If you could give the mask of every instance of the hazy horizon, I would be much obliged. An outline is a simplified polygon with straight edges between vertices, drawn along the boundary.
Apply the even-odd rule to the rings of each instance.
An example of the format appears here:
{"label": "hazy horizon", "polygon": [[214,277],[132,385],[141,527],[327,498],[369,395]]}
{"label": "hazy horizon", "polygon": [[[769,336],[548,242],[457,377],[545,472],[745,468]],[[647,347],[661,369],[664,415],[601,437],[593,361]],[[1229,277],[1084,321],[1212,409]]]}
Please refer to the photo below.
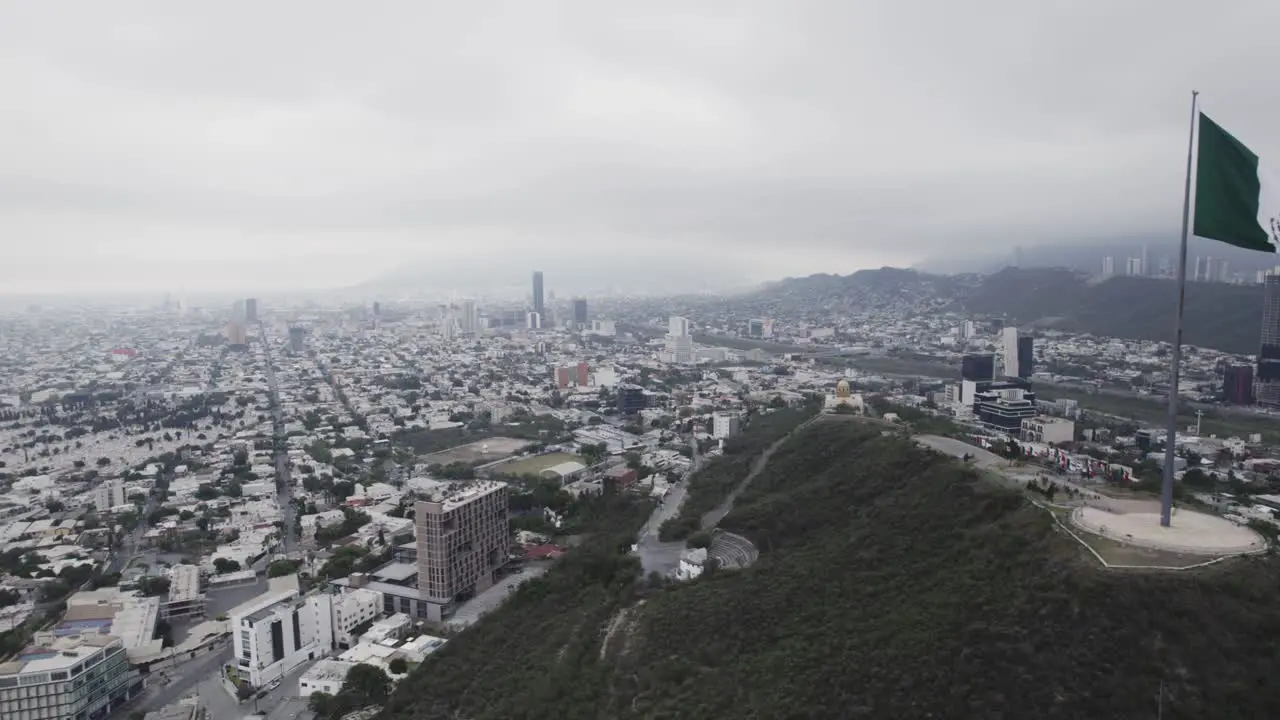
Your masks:
{"label": "hazy horizon", "polygon": [[1280,156],[1280,100],[1256,90],[1270,58],[1280,6],[1256,0],[1213,11],[1186,2],[1048,7],[1005,0],[984,0],[973,6],[819,2],[745,3],[717,13],[670,1],[619,10],[588,1],[475,8],[442,3],[385,2],[368,9],[330,2],[179,4],[157,2],[13,4],[0,11],[0,74],[12,112],[0,116],[0,235],[7,239],[0,294],[115,292],[150,288],[206,292],[318,291],[356,285],[418,264],[458,272],[501,260],[505,266],[588,272],[608,258],[638,256],[747,282],[915,263],[968,246],[987,252],[1076,238],[1174,234],[1179,226],[1189,90],[1202,90],[1205,109],[1264,157]]}

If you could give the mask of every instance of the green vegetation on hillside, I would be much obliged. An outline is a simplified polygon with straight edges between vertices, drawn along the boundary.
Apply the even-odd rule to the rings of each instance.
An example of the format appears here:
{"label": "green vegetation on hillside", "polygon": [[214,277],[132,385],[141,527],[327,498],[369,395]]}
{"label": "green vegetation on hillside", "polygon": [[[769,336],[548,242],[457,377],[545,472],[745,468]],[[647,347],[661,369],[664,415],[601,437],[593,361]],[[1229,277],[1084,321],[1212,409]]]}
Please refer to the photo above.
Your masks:
{"label": "green vegetation on hillside", "polygon": [[773,718],[1153,718],[1162,685],[1165,718],[1255,718],[1280,716],[1280,697],[1264,691],[1280,666],[1272,638],[1280,626],[1280,608],[1271,597],[1280,575],[1272,557],[1237,560],[1181,575],[1104,572],[1021,495],[982,482],[971,469],[865,424],[833,421],[819,423],[783,444],[722,524],[754,541],[762,551],[758,563],[743,571],[716,571],[693,583],[652,588],[635,578],[636,563],[599,542],[577,552],[421,665],[387,704],[387,718]]}
{"label": "green vegetation on hillside", "polygon": [[749,473],[753,462],[775,442],[817,413],[819,406],[815,404],[799,408],[784,408],[754,415],[749,421],[740,435],[725,441],[724,454],[709,461],[689,479],[687,495],[677,515],[664,522],[659,531],[660,539],[664,541],[684,539],[700,529],[703,516],[720,505]]}

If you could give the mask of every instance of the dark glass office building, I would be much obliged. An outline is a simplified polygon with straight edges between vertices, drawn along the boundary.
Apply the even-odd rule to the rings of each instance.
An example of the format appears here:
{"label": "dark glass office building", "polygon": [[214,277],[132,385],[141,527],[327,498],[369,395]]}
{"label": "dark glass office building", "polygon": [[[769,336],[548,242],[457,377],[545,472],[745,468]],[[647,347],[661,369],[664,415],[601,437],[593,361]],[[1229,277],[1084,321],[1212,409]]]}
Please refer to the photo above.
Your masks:
{"label": "dark glass office building", "polygon": [[636,386],[619,386],[617,393],[617,407],[620,414],[627,415],[632,415],[638,413],[647,406],[647,400],[643,388]]}
{"label": "dark glass office building", "polygon": [[1222,400],[1228,404],[1248,405],[1253,403],[1253,384],[1254,376],[1253,367],[1248,365],[1235,365],[1224,368],[1223,389]]}
{"label": "dark glass office building", "polygon": [[1029,336],[1020,336],[1017,343],[1018,373],[1018,377],[1023,378],[1030,378],[1034,370],[1034,351],[1033,338]]}
{"label": "dark glass office building", "polygon": [[989,381],[993,379],[995,365],[994,356],[990,354],[969,354],[962,357],[962,379],[973,381]]}

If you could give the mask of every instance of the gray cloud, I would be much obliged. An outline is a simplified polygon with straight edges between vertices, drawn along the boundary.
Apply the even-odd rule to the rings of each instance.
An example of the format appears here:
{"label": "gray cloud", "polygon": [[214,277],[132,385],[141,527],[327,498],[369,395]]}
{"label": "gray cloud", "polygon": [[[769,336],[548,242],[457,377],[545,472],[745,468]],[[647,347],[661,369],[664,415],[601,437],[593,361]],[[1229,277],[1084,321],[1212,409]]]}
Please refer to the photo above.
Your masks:
{"label": "gray cloud", "polygon": [[131,287],[353,284],[419,257],[444,264],[524,255],[590,263],[592,256],[643,251],[723,266],[756,278],[914,262],[936,252],[1076,237],[1177,232],[1189,88],[1201,89],[1211,111],[1264,156],[1280,157],[1280,99],[1269,90],[1280,4],[1241,0],[1220,8],[1183,0],[1125,2],[743,2],[739,3],[449,2],[99,3],[11,3],[0,8],[0,86],[6,94],[0,128],[0,228],[9,262],[0,263],[0,287],[7,291]]}

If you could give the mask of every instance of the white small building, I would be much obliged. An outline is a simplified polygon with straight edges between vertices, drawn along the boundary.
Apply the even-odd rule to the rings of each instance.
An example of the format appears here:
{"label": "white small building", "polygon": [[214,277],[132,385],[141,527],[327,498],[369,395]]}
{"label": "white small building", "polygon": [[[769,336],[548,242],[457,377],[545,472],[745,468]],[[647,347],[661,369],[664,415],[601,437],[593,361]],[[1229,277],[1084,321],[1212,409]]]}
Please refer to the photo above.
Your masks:
{"label": "white small building", "polygon": [[335,659],[326,659],[319,661],[305,671],[299,679],[299,697],[306,698],[316,692],[322,692],[331,695],[336,695],[341,688],[350,670],[356,663]]}
{"label": "white small building", "polygon": [[359,588],[347,591],[333,600],[333,634],[338,645],[350,647],[358,638],[351,637],[351,632],[364,623],[371,623],[379,616],[382,603],[381,593],[368,589]]}
{"label": "white small building", "polygon": [[692,580],[698,578],[703,573],[707,559],[707,551],[704,547],[694,549],[687,549],[681,552],[679,564],[676,573],[677,580]]}
{"label": "white small building", "polygon": [[1030,442],[1051,443],[1064,443],[1071,442],[1075,439],[1074,422],[1069,419],[1045,416],[1038,416],[1021,419],[1021,440]]}

